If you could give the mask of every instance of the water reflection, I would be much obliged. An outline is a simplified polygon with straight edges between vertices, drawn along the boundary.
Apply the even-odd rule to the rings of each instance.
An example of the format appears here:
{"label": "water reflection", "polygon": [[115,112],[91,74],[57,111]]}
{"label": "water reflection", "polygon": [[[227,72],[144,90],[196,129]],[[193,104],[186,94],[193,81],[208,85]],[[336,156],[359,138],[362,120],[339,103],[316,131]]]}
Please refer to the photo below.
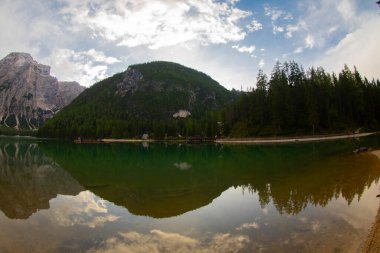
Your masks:
{"label": "water reflection", "polygon": [[181,146],[150,144],[148,149],[139,144],[133,145],[76,145],[59,142],[37,144],[29,143],[0,143],[0,208],[6,215],[0,214],[0,252],[357,252],[375,215],[378,205],[375,198],[379,190],[377,183],[380,173],[379,160],[370,154],[353,155],[351,151],[364,143],[349,142],[272,146],[232,147],[208,145],[198,146]]}
{"label": "water reflection", "polygon": [[182,171],[191,169],[192,165],[187,163],[188,162],[180,162],[178,163],[174,163],[174,166],[178,168],[179,170],[183,170]]}
{"label": "water reflection", "polygon": [[272,201],[280,213],[295,214],[300,213],[308,204],[325,207],[332,199],[342,196],[349,204],[356,198],[360,199],[362,194],[373,182],[378,181],[380,173],[380,164],[375,156],[368,154],[354,155],[353,154],[344,155],[320,158],[312,158],[304,160],[302,158],[290,161],[285,157],[281,157],[278,162],[282,164],[280,169],[273,170],[273,166],[265,168],[266,172],[258,178],[250,178],[247,182],[247,190],[258,194],[260,198],[260,203],[264,206]]}
{"label": "water reflection", "polygon": [[247,246],[251,247],[250,242],[251,242],[249,236],[245,235],[233,235],[229,233],[220,234],[216,234],[209,238],[207,243],[194,238],[176,233],[171,233],[155,229],[146,234],[135,232],[120,233],[116,236],[108,239],[102,247],[93,251],[94,253],[115,252],[177,252],[188,253],[197,252],[201,253],[212,252],[249,252]]}
{"label": "water reflection", "polygon": [[336,156],[337,149],[353,150],[352,143],[338,142],[334,145],[316,144],[307,144],[287,146],[279,146],[227,147],[211,145],[195,146],[173,146],[153,145],[147,150],[138,145],[66,145],[46,144],[42,146],[43,150],[85,187],[97,195],[118,205],[126,207],[131,213],[159,218],[176,216],[209,204],[224,191],[231,187],[243,186],[243,191],[257,194],[263,208],[272,201],[280,213],[295,214],[300,212],[309,204],[323,207],[333,199],[341,196],[350,204],[355,198],[359,199],[366,188],[379,179],[380,165],[376,157],[368,153],[355,155],[348,151]]}
{"label": "water reflection", "polygon": [[50,158],[46,157],[35,143],[0,143],[0,208],[7,217],[17,219],[25,219],[37,211],[43,209],[49,209],[49,200],[56,197],[58,194],[75,195],[82,191],[83,187]]}

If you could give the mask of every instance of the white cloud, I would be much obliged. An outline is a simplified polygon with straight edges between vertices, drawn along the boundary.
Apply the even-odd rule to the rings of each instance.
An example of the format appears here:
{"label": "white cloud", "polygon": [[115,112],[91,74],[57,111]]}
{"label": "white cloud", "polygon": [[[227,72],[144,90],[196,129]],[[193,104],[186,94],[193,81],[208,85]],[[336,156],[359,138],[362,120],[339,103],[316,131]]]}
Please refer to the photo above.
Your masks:
{"label": "white cloud", "polygon": [[263,25],[261,23],[254,19],[251,23],[246,26],[246,27],[250,33],[251,32],[257,31],[263,29]]}
{"label": "white cloud", "polygon": [[19,17],[12,15],[16,10],[10,3],[10,1],[6,1],[1,3],[0,10],[0,28],[2,32],[0,42],[0,54],[2,57],[13,51],[24,51],[34,53],[39,49],[35,46],[31,46],[29,38],[25,37],[25,33],[27,32],[27,27],[21,26],[22,22]]}
{"label": "white cloud", "polygon": [[97,51],[95,49],[91,49],[89,50],[84,52],[80,52],[79,55],[87,56],[91,58],[96,62],[109,64],[113,64],[121,62],[120,60],[114,57],[107,57],[103,52]]}
{"label": "white cloud", "polygon": [[359,0],[340,0],[334,1],[324,0],[311,2],[306,0],[302,0],[298,3],[301,14],[297,21],[293,24],[288,25],[285,34],[286,38],[293,38],[294,44],[294,50],[286,55],[295,54],[304,54],[297,56],[303,59],[303,64],[310,66],[321,66],[330,71],[340,72],[345,64],[348,64],[351,68],[355,65],[363,76],[378,78],[380,74],[377,66],[380,66],[380,51],[378,45],[378,41],[380,41],[380,29],[375,29],[380,21],[380,17],[372,9],[364,10],[358,8]]}
{"label": "white cloud", "polygon": [[336,8],[345,21],[349,21],[355,18],[355,14],[356,10],[355,1],[353,0],[340,0],[338,1],[334,1],[336,5]]}
{"label": "white cloud", "polygon": [[292,20],[293,19],[293,15],[289,13],[286,13],[283,17],[284,20]]}
{"label": "white cloud", "polygon": [[262,59],[260,60],[258,65],[261,70],[265,65],[265,61],[266,60]]}
{"label": "white cloud", "polygon": [[338,26],[332,26],[334,27],[330,27],[328,30],[328,35],[331,35],[336,32],[339,28]]}
{"label": "white cloud", "polygon": [[313,36],[309,34],[305,39],[305,48],[309,48],[311,49],[313,48],[315,44],[315,40]]}
{"label": "white cloud", "polygon": [[66,36],[60,27],[56,24],[56,20],[49,16],[47,12],[42,11],[45,3],[38,1],[27,0],[23,1],[2,0],[0,6],[0,28],[1,32],[0,45],[0,58],[12,52],[26,52],[35,56],[41,51],[41,47],[52,44],[58,45],[71,40],[70,36]]}
{"label": "white cloud", "polygon": [[[264,11],[265,15],[269,17],[272,21],[272,33],[275,35],[279,33],[283,33],[286,31],[285,35],[287,38],[291,38],[293,33],[299,29],[297,26],[291,25],[286,25],[286,22],[287,23],[293,19],[293,18],[292,14],[283,10],[281,10],[275,7],[271,7],[270,5],[266,4],[264,7]],[[280,26],[278,23],[281,21],[281,22]]]}
{"label": "white cloud", "polygon": [[283,10],[277,9],[279,8],[274,8],[269,5],[265,5],[264,8],[264,12],[266,16],[270,17],[272,21],[275,21],[281,19],[285,20],[289,20],[293,19],[293,18],[292,14]]}
{"label": "white cloud", "polygon": [[[99,1],[96,4],[90,5],[90,0],[78,1],[70,0],[66,0],[67,7],[62,10],[62,14],[68,18],[75,29],[91,29],[94,36],[100,37],[108,41],[114,42],[121,46],[134,47],[143,45],[153,49],[195,41],[205,45],[212,44],[224,44],[231,41],[239,41],[245,38],[246,33],[239,23],[241,20],[251,15],[251,13],[234,7],[235,1],[221,3],[212,0],[208,1],[196,0],[177,1],[157,0],[143,0],[138,2],[130,0],[121,0]],[[89,8],[94,5],[93,9]]]}
{"label": "white cloud", "polygon": [[293,37],[293,33],[297,32],[300,28],[298,25],[287,25],[286,30],[286,34],[284,35],[288,38],[292,38]]}
{"label": "white cloud", "polygon": [[293,52],[293,53],[298,54],[303,52],[304,50],[304,48],[302,47],[297,47]]}
{"label": "white cloud", "polygon": [[[286,38],[293,38],[295,31],[297,34],[296,39],[301,43],[301,38],[303,37],[309,39],[306,43],[306,48],[316,48],[320,49],[323,48],[331,43],[335,43],[335,33],[338,29],[342,33],[351,31],[357,29],[358,20],[360,15],[356,7],[357,0],[340,0],[334,1],[324,0],[311,2],[306,0],[301,0],[299,4],[301,13],[302,13],[296,23],[288,25],[285,34]],[[311,40],[310,34],[312,34],[312,40]]]}
{"label": "white cloud", "polygon": [[228,0],[229,3],[233,5],[234,5],[241,0]]}
{"label": "white cloud", "polygon": [[233,45],[232,48],[237,50],[239,52],[243,53],[247,53],[251,54],[255,51],[256,47],[254,45],[248,46]]}
{"label": "white cloud", "polygon": [[273,21],[277,20],[278,19],[282,16],[283,16],[283,11],[282,11],[278,9],[273,8],[268,5],[264,6],[264,11],[266,16],[269,16],[272,20]]}
{"label": "white cloud", "polygon": [[305,38],[302,46],[298,46],[298,47],[294,49],[292,53],[287,53],[282,55],[283,58],[287,58],[288,57],[292,54],[300,54],[304,52],[306,48],[307,49],[311,49],[313,48],[315,44],[315,40],[313,36],[309,34],[305,37]]}
{"label": "white cloud", "polygon": [[276,24],[272,24],[273,28],[273,34],[281,33],[285,31],[285,29],[283,27],[275,25]]}
{"label": "white cloud", "polygon": [[87,51],[81,51],[77,52],[73,50],[67,49],[55,49],[51,55],[42,60],[46,64],[50,65],[52,70],[52,74],[57,77],[59,81],[67,80],[72,81],[74,80],[87,87],[91,85],[95,82],[101,80],[105,78],[108,67],[108,65],[120,62],[120,60],[114,57],[109,57],[105,56],[103,52],[96,51],[95,49],[91,49]]}
{"label": "white cloud", "polygon": [[375,13],[371,15],[363,15],[361,18],[361,24],[359,28],[348,34],[336,45],[327,50],[326,54],[315,61],[315,64],[323,66],[330,70],[337,72],[341,71],[345,63],[346,64],[351,67],[356,66],[362,75],[371,78],[380,78],[380,73],[379,69],[380,63],[380,51],[379,47],[380,35],[380,31],[373,27],[377,27],[380,21],[380,17]]}

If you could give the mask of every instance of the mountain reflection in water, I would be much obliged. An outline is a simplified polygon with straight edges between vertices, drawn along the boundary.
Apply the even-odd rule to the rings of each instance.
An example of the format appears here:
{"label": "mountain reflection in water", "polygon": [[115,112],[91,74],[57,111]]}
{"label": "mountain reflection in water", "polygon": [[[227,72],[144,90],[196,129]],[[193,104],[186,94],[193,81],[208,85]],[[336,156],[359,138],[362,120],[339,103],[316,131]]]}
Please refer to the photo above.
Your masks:
{"label": "mountain reflection in water", "polygon": [[271,146],[168,145],[155,143],[143,146],[139,144],[100,144],[78,145],[62,142],[49,141],[44,143],[0,141],[0,235],[0,252],[223,252],[356,252],[364,239],[378,207],[376,196],[379,190],[380,163],[377,157],[368,153],[354,155],[351,151],[360,146],[380,147],[378,137],[363,140]]}
{"label": "mountain reflection in water", "polygon": [[7,217],[17,219],[25,219],[37,211],[43,209],[49,209],[49,200],[58,196],[58,194],[69,195],[76,195],[85,189],[64,170],[50,158],[44,155],[36,143],[0,143],[0,208]]}
{"label": "mountain reflection in water", "polygon": [[[334,145],[324,143],[274,146],[239,146],[233,147],[210,145],[186,146],[169,145],[165,147],[160,144],[151,145],[149,149],[136,145],[113,144],[109,145],[79,145],[45,144],[41,146],[45,153],[51,157],[75,178],[80,184],[100,197],[126,208],[133,214],[161,218],[179,215],[209,204],[224,191],[231,187],[242,186],[245,191],[258,194],[260,203],[264,207],[272,200],[279,213],[296,214],[300,212],[309,204],[324,206],[332,199],[342,195],[349,205],[355,197],[360,198],[363,191],[379,178],[380,164],[375,156],[368,153],[354,155],[346,150],[353,150],[349,143],[339,142]],[[337,155],[335,154],[342,149],[347,151]]]}

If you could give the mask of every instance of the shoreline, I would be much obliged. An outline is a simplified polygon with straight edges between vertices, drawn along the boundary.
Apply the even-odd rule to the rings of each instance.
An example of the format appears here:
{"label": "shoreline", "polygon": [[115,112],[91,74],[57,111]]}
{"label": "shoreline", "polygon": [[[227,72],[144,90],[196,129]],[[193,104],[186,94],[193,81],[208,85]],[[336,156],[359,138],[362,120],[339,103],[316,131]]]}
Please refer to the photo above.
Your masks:
{"label": "shoreline", "polygon": [[313,142],[335,140],[357,138],[378,134],[380,132],[366,132],[368,133],[348,134],[325,135],[309,136],[280,137],[254,138],[246,138],[214,139],[216,140],[206,139],[195,140],[189,139],[182,139],[176,140],[171,139],[167,140],[141,139],[110,139],[88,140],[74,140],[74,142],[79,144],[84,143],[133,143],[156,142],[165,142],[182,143],[186,142],[191,143],[205,143],[209,142],[214,143],[229,145],[264,144],[279,144],[294,143]]}
{"label": "shoreline", "polygon": [[275,138],[271,137],[265,138],[253,138],[231,139],[223,139],[215,140],[216,143],[227,144],[265,144],[286,143],[309,142],[325,141],[332,140],[346,139],[364,137],[372,135],[377,134],[377,132],[367,132],[369,133],[347,134],[326,135],[316,136],[306,136],[284,137],[279,137]]}
{"label": "shoreline", "polygon": [[375,220],[372,226],[369,231],[368,235],[364,243],[364,245],[362,249],[362,253],[376,253],[380,252],[380,205],[378,211],[378,212],[375,218]]}
{"label": "shoreline", "polygon": [[[380,204],[374,221],[369,231],[366,239],[363,246],[362,247],[362,253],[375,253],[380,252]],[[370,153],[378,158],[380,163],[380,150],[375,150],[371,152]]]}

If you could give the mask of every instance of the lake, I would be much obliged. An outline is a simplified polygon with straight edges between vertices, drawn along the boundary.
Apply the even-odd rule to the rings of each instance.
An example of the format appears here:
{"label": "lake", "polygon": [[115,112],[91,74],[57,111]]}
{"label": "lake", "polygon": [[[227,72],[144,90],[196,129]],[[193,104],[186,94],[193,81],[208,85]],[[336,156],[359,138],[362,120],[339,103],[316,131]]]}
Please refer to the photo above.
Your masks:
{"label": "lake", "polygon": [[66,142],[5,139],[0,139],[0,252],[228,252],[357,252],[365,240],[379,208],[379,199],[375,196],[380,193],[380,159],[369,153],[353,154],[353,150],[362,146],[380,148],[380,135],[358,139],[301,144],[229,146],[212,144],[196,145],[155,143],[125,144],[74,144]]}

